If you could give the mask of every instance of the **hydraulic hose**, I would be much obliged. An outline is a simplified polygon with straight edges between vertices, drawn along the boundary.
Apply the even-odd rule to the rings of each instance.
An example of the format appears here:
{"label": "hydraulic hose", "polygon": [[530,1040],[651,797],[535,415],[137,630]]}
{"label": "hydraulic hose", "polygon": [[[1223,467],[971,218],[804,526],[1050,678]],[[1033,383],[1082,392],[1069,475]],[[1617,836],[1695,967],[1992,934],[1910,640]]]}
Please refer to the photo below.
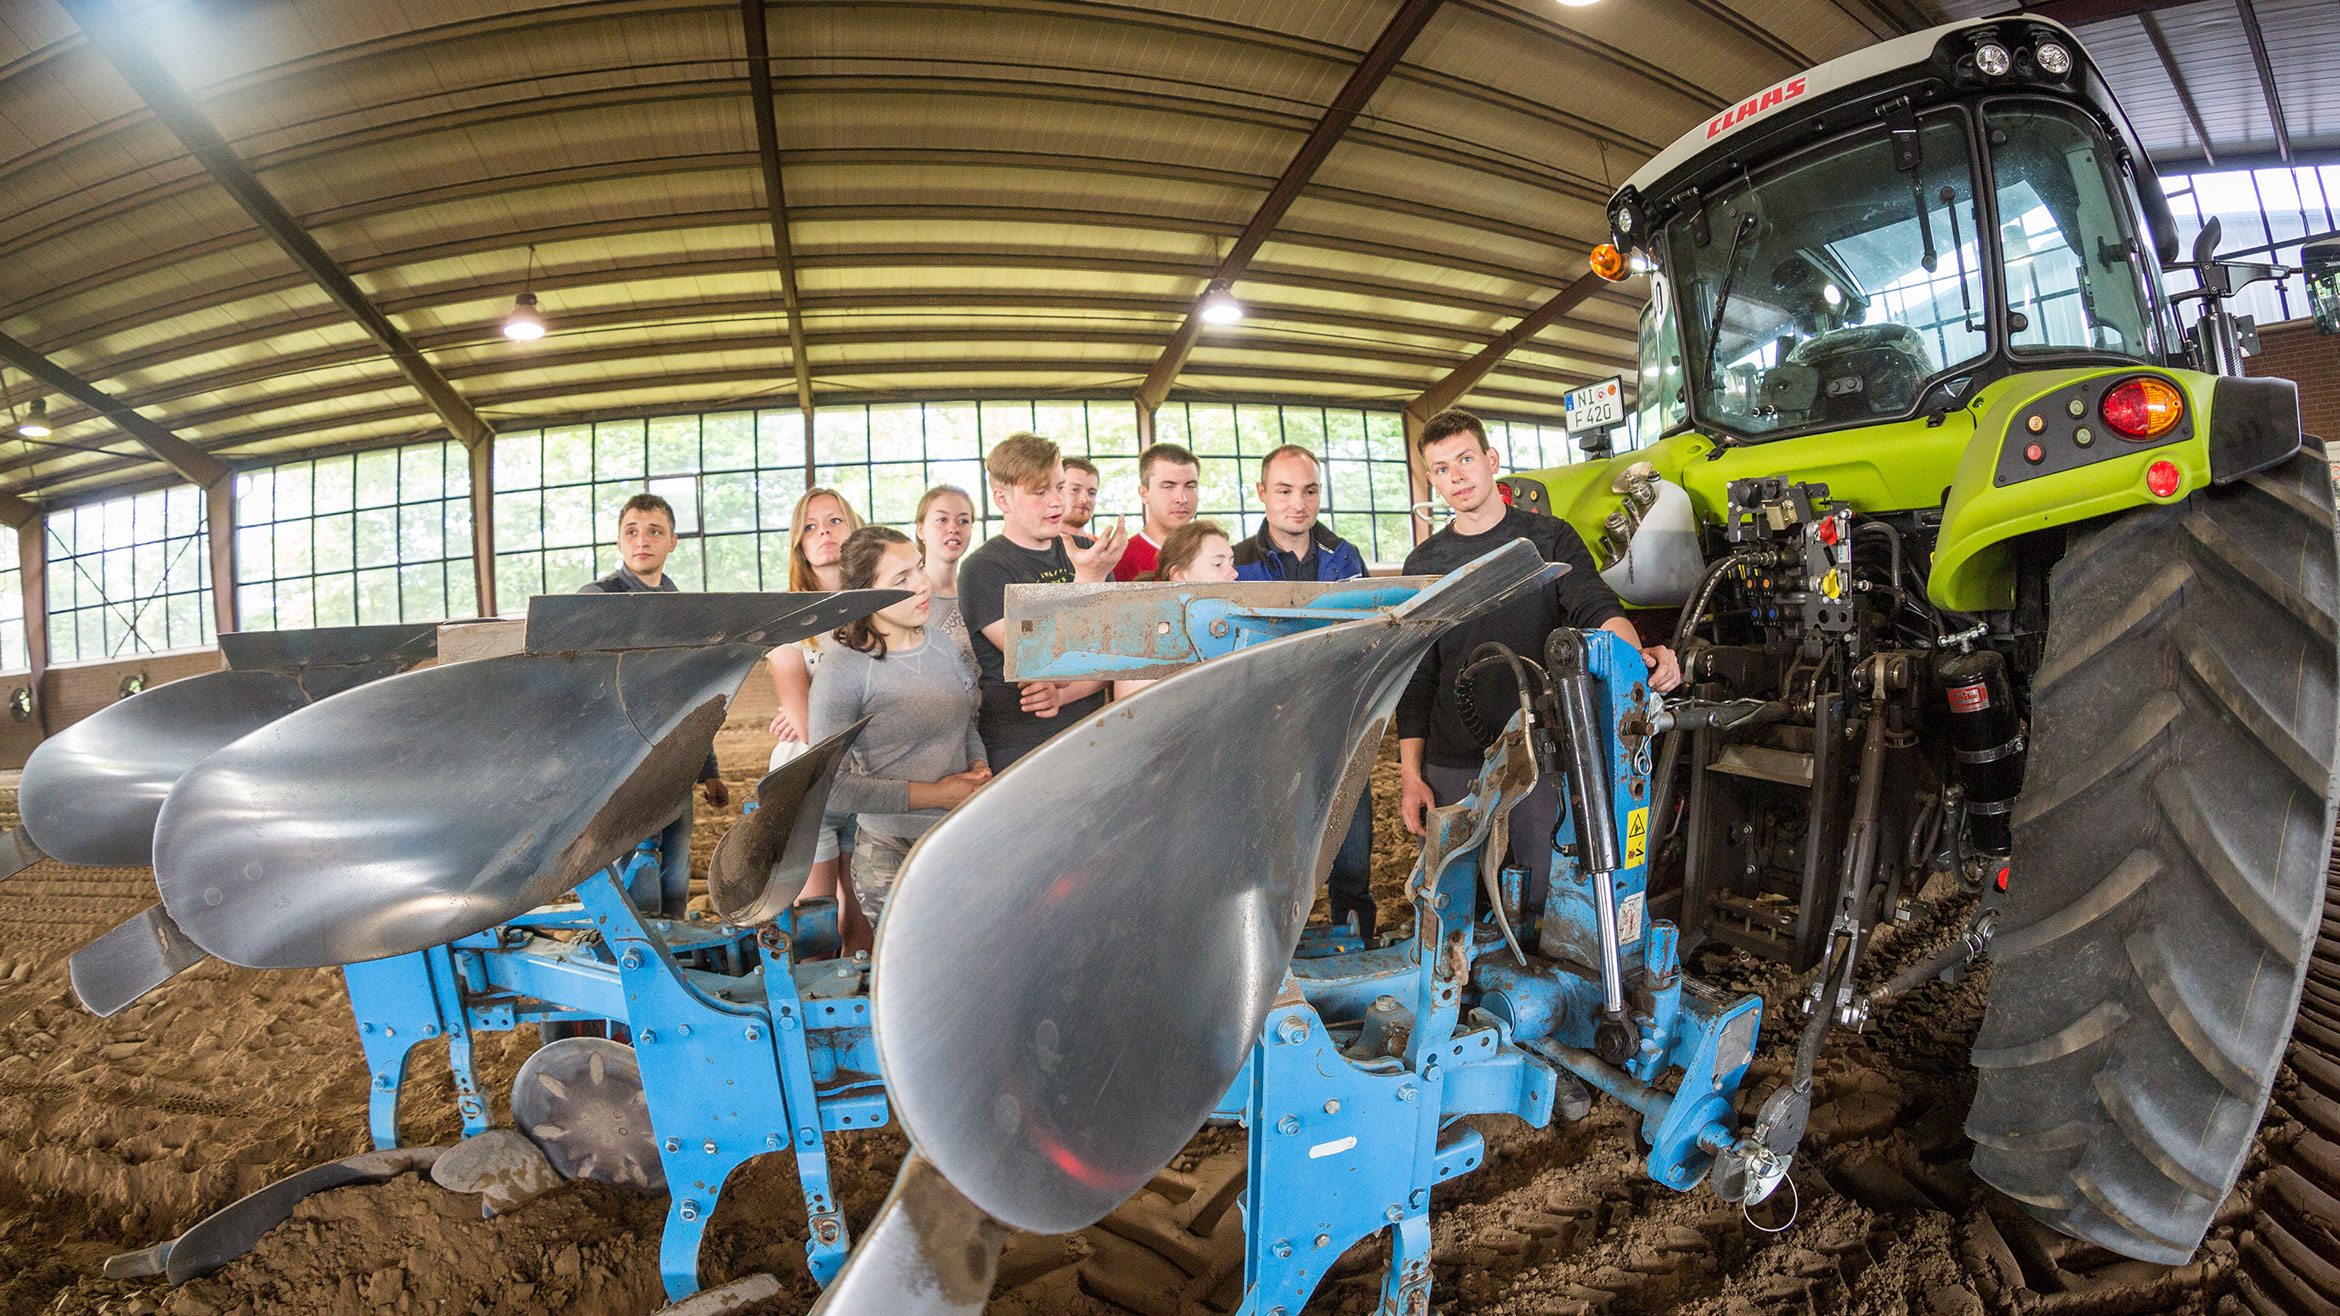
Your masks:
{"label": "hydraulic hose", "polygon": [[[1654,859],[1669,835],[1675,776],[1678,768],[1685,732],[1678,728],[1666,731],[1652,790],[1650,854]],[[1710,566],[1680,613],[1669,646],[1679,656],[1683,654],[1689,639],[1725,574],[1736,563],[1733,555],[1727,555]]]}
{"label": "hydraulic hose", "polygon": [[[1500,663],[1510,666],[1515,684],[1519,708],[1526,726],[1534,727],[1534,698],[1528,676],[1534,670],[1542,687],[1548,691],[1549,684],[1541,670],[1504,645],[1491,641],[1482,644],[1472,652],[1471,659],[1455,679],[1458,709],[1467,730],[1480,741],[1491,745],[1500,734],[1500,727],[1489,727],[1480,716],[1475,697],[1477,674],[1484,669]],[[1539,768],[1548,768],[1553,765],[1539,762]]]}
{"label": "hydraulic hose", "polygon": [[1659,757],[1653,781],[1650,832],[1648,853],[1653,866],[1670,834],[1675,780],[1682,748],[1686,734],[1678,727],[1665,733],[1665,742]]}
{"label": "hydraulic hose", "polygon": [[1709,567],[1679,615],[1669,646],[1679,654],[1696,628],[1698,618],[1703,615],[1725,573],[1737,563],[1737,555],[1727,555]]}

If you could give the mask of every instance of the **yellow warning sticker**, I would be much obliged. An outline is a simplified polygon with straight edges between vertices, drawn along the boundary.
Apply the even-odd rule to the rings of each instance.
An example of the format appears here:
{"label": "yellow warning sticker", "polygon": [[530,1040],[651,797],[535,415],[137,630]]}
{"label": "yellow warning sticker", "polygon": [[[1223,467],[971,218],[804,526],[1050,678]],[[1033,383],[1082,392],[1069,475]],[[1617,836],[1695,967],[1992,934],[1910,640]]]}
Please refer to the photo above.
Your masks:
{"label": "yellow warning sticker", "polygon": [[1641,864],[1645,861],[1648,826],[1648,808],[1631,811],[1627,821],[1623,862],[1628,869]]}

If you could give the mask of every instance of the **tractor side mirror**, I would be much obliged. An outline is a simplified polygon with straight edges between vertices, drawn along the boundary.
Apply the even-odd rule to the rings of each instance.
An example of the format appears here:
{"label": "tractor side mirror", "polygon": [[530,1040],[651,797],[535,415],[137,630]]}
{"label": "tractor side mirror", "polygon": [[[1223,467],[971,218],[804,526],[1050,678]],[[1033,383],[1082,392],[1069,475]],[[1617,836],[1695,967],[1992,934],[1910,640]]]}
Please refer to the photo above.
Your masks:
{"label": "tractor side mirror", "polygon": [[2215,253],[2222,236],[2222,225],[2219,217],[2211,216],[2207,220],[2194,242],[2192,250],[2192,263],[2198,266],[2206,265],[2214,259]]}

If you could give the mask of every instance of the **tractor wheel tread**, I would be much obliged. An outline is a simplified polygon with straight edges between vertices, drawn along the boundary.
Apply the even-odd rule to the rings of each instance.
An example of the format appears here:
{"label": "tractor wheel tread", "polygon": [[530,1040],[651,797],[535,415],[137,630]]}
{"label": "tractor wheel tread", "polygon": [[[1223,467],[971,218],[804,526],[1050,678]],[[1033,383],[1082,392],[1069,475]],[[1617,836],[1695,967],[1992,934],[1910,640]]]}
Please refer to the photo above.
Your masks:
{"label": "tractor wheel tread", "polygon": [[2128,1010],[2119,1001],[2105,1000],[2089,1011],[2052,1032],[2023,1042],[1986,1047],[1979,1041],[1972,1054],[1972,1062],[1978,1069],[1997,1069],[2034,1065],[2067,1056],[2104,1041],[2113,1035],[2128,1018]]}
{"label": "tractor wheel tread", "polygon": [[[2211,1074],[2229,1094],[2249,1098],[2265,1087],[2259,1075],[2215,1039],[2213,1025],[2222,1023],[2199,982],[2199,975],[2187,974],[2163,949],[2153,928],[2142,928],[2127,940],[2128,961],[2159,1018],[2201,1068]],[[2253,973],[2264,972],[2264,964],[2254,966]]]}
{"label": "tractor wheel tread", "polygon": [[1998,933],[1991,944],[1995,956],[2020,955],[2071,934],[2117,910],[2156,876],[2161,865],[2157,855],[2148,849],[2130,851],[2105,877],[2077,899],[2020,930]]}
{"label": "tractor wheel tread", "polygon": [[2138,1218],[2148,1214],[2151,1208],[2119,1196],[2120,1188],[2108,1179],[2102,1180],[2084,1168],[2074,1173],[2075,1187],[2088,1206],[2132,1236],[2132,1246],[2151,1254],[2138,1258],[2166,1265],[2185,1264],[2193,1252],[2194,1240],[2179,1241],[2165,1236]]}
{"label": "tractor wheel tread", "polygon": [[2197,513],[2188,516],[2184,522],[2198,554],[2207,553],[2217,558],[2220,564],[2232,570],[2269,602],[2284,610],[2314,633],[2330,639],[2336,633],[2332,614],[2293,582],[2275,576],[2235,541],[2232,535],[2207,516]]}
{"label": "tractor wheel tread", "polygon": [[2190,780],[2183,773],[2164,773],[2153,789],[2153,799],[2201,873],[2220,896],[2270,950],[2288,960],[2299,958],[2311,938],[2308,928],[2288,918],[2275,899],[2258,885],[2223,829],[2203,807]]}
{"label": "tractor wheel tread", "polygon": [[2062,782],[2040,781],[2037,799],[2029,781],[2018,799],[2013,819],[2019,828],[2057,810],[2103,778],[2114,775],[2153,747],[2180,715],[2181,703],[2174,693],[2162,691],[2145,700],[2124,725],[2120,734],[2101,743],[2087,762],[2075,766]]}
{"label": "tractor wheel tread", "polygon": [[2190,575],[2185,563],[2174,560],[2124,608],[2093,629],[2088,638],[2064,651],[2062,663],[2051,661],[2033,677],[2034,696],[2057,685],[2092,655],[2101,652],[2132,633],[2160,619],[2162,612],[2176,600]]}
{"label": "tractor wheel tread", "polygon": [[2186,1131],[2172,1127],[2166,1114],[2151,1107],[2149,1086],[2119,1081],[2111,1071],[2101,1071],[2094,1085],[2105,1112],[2127,1137],[2134,1150],[2168,1178],[2199,1197],[2216,1198],[2223,1195],[2223,1186],[2215,1180],[2224,1171],[2223,1165],[2197,1166],[2178,1156],[2175,1149],[2184,1146],[2188,1137]]}
{"label": "tractor wheel tread", "polygon": [[2185,628],[2178,643],[2178,653],[2185,661],[2181,670],[2206,694],[2226,710],[2240,728],[2252,735],[2272,757],[2289,769],[2305,786],[2320,793],[2331,783],[2330,760],[2322,761],[2286,729],[2281,718],[2266,706],[2227,662],[2224,655],[2198,628]]}
{"label": "tractor wheel tread", "polygon": [[[2340,749],[2340,559],[2330,474],[2317,448],[2243,482],[2200,490],[2177,505],[2142,508],[2075,529],[2048,579],[2048,644],[2031,690],[2030,769],[2014,810],[2013,882],[1994,938],[1991,994],[1974,1050],[1978,1081],[1968,1120],[1976,1173],[2058,1229],[2132,1257],[2168,1265],[2187,1261],[2241,1171],[2292,1032],[2312,952],[2340,951],[2340,938],[2318,938],[2329,883],[2335,749]],[[2340,1078],[2340,1065],[2296,1048],[2297,1097]]]}

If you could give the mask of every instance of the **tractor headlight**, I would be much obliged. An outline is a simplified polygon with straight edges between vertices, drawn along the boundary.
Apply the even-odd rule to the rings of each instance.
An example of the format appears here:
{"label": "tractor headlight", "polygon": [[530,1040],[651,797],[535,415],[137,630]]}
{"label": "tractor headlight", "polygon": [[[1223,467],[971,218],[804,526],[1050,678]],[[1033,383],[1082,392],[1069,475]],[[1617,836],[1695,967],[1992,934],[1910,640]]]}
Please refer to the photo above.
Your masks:
{"label": "tractor headlight", "polygon": [[2070,72],[2072,65],[2071,53],[2063,45],[2050,41],[2040,43],[2035,53],[2036,61],[2040,69],[2052,76],[2061,77]]}
{"label": "tractor headlight", "polygon": [[1995,78],[2005,76],[2012,67],[2011,55],[2004,45],[1992,40],[1975,48],[1974,56],[1978,70],[1987,76]]}

